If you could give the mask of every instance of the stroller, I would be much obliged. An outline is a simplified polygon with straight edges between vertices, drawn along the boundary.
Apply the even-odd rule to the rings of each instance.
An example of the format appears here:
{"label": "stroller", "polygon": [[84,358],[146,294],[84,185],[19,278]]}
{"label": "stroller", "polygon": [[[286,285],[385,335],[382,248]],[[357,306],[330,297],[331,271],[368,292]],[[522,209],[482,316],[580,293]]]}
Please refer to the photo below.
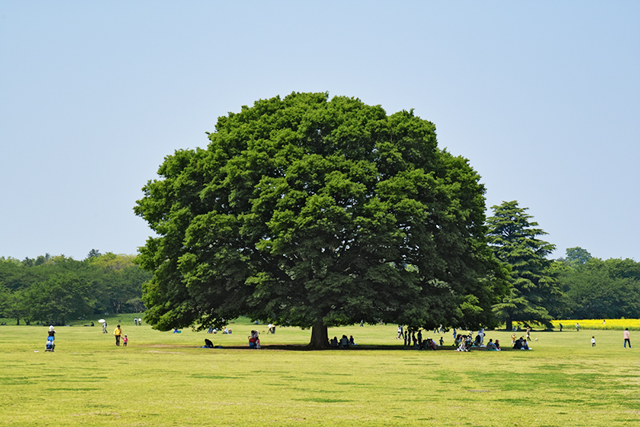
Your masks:
{"label": "stroller", "polygon": [[55,348],[55,337],[52,335],[51,335],[47,337],[46,348],[45,346],[45,351],[49,351],[53,352]]}

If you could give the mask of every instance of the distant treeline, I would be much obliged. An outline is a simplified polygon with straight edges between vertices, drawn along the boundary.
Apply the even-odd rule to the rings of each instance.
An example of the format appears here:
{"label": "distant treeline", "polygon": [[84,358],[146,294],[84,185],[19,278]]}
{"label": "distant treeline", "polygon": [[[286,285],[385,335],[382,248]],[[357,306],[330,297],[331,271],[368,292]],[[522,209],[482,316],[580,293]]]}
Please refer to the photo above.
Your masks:
{"label": "distant treeline", "polygon": [[86,259],[79,261],[63,256],[40,255],[35,259],[27,258],[23,260],[0,257],[0,317],[16,319],[17,324],[23,323],[41,322],[63,324],[69,320],[94,314],[133,312],[144,311],[144,305],[141,299],[142,293],[142,284],[151,278],[150,274],[135,264],[135,256],[109,253],[101,254],[96,250],[92,250]]}
{"label": "distant treeline", "polygon": [[609,259],[605,260],[594,258],[584,249],[577,247],[568,249],[566,258],[562,258],[555,263],[560,284],[566,300],[560,313],[556,313],[560,318],[591,319],[640,318],[640,263],[630,259]]}
{"label": "distant treeline", "polygon": [[[151,274],[138,266],[135,262],[136,256],[109,253],[101,254],[93,249],[84,260],[78,261],[68,257],[46,255],[22,260],[0,257],[0,318],[14,318],[17,324],[36,322],[63,324],[69,320],[94,314],[133,312],[142,312],[146,307],[141,299],[143,284],[151,279]],[[566,257],[553,261],[547,272],[550,277],[555,277],[561,291],[556,297],[549,309],[550,315],[557,319],[590,319],[640,318],[640,263],[630,259],[595,259],[584,249],[577,247],[568,249]]]}

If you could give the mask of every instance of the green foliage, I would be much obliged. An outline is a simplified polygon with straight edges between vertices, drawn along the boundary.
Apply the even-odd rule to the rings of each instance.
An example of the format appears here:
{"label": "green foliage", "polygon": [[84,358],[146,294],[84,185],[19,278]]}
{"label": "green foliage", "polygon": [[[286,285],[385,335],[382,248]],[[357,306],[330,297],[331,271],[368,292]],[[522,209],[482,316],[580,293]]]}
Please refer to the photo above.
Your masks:
{"label": "green foliage", "polygon": [[135,256],[108,254],[102,255],[95,255],[84,261],[78,261],[62,256],[40,256],[30,262],[15,262],[13,258],[0,259],[0,316],[15,318],[18,324],[22,318],[27,324],[34,321],[65,323],[70,319],[96,312],[100,313],[107,312],[118,313],[124,310],[140,310],[144,308],[140,301],[142,290],[142,283],[150,278],[150,274],[134,264]]}
{"label": "green foliage", "polygon": [[613,259],[603,260],[596,258],[589,258],[585,263],[572,263],[570,268],[566,268],[560,276],[559,280],[569,299],[570,309],[569,316],[576,318],[601,318],[605,319],[618,318],[640,318],[640,264],[630,259]]}
{"label": "green foliage", "polygon": [[431,328],[439,324],[487,324],[492,321],[491,306],[503,288],[502,271],[486,246],[483,187],[467,160],[438,149],[434,125],[405,111],[388,116],[380,106],[368,106],[354,98],[338,97],[328,100],[327,94],[294,93],[282,99],[278,97],[260,101],[236,114],[220,117],[207,149],[183,150],[167,157],[158,172],[160,179],[148,182],[135,210],[157,234],[140,250],[139,263],[155,275],[146,286],[147,319],[163,331],[174,327],[219,325],[242,314],[306,328],[315,324],[336,325],[384,320]]}
{"label": "green foliage", "polygon": [[566,249],[566,258],[564,262],[570,265],[580,264],[584,264],[592,258],[591,254],[586,250],[580,247],[570,248]]}
{"label": "green foliage", "polygon": [[563,295],[557,280],[556,268],[550,260],[546,258],[556,247],[551,244],[536,237],[547,233],[537,227],[538,223],[531,221],[532,216],[525,213],[528,208],[519,208],[517,201],[505,202],[498,206],[493,206],[494,216],[487,219],[489,230],[489,241],[497,258],[511,268],[511,293],[493,308],[497,316],[508,323],[506,328],[510,329],[512,320],[549,325],[553,317],[551,312],[563,309],[559,303],[563,301]]}

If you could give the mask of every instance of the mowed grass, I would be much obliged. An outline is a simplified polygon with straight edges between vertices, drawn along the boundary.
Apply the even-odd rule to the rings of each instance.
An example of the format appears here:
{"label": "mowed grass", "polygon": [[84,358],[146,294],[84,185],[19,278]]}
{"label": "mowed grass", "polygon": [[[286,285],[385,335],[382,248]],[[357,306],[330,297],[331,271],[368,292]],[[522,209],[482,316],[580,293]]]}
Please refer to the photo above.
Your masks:
{"label": "mowed grass", "polygon": [[[109,318],[109,334],[101,334],[101,327],[57,327],[56,353],[45,353],[46,327],[0,326],[0,425],[23,426],[66,426],[87,425],[112,426],[338,425],[389,426],[397,425],[542,426],[632,426],[640,424],[640,348],[623,349],[622,331],[533,332],[533,351],[516,351],[459,353],[450,349],[451,332],[445,334],[445,351],[402,350],[394,325],[332,328],[329,336],[353,335],[360,345],[354,350],[306,351],[295,347],[270,349],[269,345],[307,344],[310,331],[278,327],[275,335],[261,334],[262,350],[227,347],[244,346],[253,324],[243,320],[231,325],[233,335],[210,335],[185,329],[179,334],[154,331],[147,325],[133,327],[133,315],[122,315],[122,325],[130,340],[128,348],[116,347],[112,333],[118,319]],[[507,348],[511,333],[490,331],[487,338],[498,338]],[[205,337],[224,349],[201,349]],[[595,333],[598,346],[592,349],[590,339]],[[377,349],[368,349],[361,344],[377,345]],[[441,335],[425,334],[436,339]]]}

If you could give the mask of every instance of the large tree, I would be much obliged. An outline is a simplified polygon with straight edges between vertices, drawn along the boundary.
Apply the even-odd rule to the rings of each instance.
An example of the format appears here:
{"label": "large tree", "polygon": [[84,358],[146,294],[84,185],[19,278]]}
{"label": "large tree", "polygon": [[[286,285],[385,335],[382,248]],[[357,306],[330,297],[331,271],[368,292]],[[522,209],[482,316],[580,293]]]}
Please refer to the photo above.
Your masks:
{"label": "large tree", "polygon": [[163,331],[175,327],[220,325],[240,315],[302,327],[313,327],[311,346],[328,346],[327,326],[350,324],[362,320],[400,322],[414,326],[432,327],[439,324],[476,326],[492,322],[491,306],[504,288],[501,269],[486,244],[484,189],[467,160],[437,148],[435,125],[405,110],[389,116],[380,106],[369,106],[354,98],[338,97],[329,100],[326,93],[294,93],[286,97],[257,101],[253,107],[219,118],[207,149],[181,150],[166,158],[158,172],[160,179],[148,181],[134,211],[157,233],[140,250],[139,263],[155,274],[146,287],[147,320]]}
{"label": "large tree", "polygon": [[531,221],[533,217],[525,212],[529,209],[519,207],[517,201],[510,201],[491,207],[495,214],[487,219],[490,243],[496,257],[511,268],[511,292],[499,303],[494,306],[494,310],[499,318],[506,322],[506,327],[510,330],[514,321],[550,326],[552,318],[550,312],[559,310],[558,304],[562,304],[563,297],[553,264],[547,257],[555,249],[554,245],[537,237],[548,234],[540,229],[537,222]]}

